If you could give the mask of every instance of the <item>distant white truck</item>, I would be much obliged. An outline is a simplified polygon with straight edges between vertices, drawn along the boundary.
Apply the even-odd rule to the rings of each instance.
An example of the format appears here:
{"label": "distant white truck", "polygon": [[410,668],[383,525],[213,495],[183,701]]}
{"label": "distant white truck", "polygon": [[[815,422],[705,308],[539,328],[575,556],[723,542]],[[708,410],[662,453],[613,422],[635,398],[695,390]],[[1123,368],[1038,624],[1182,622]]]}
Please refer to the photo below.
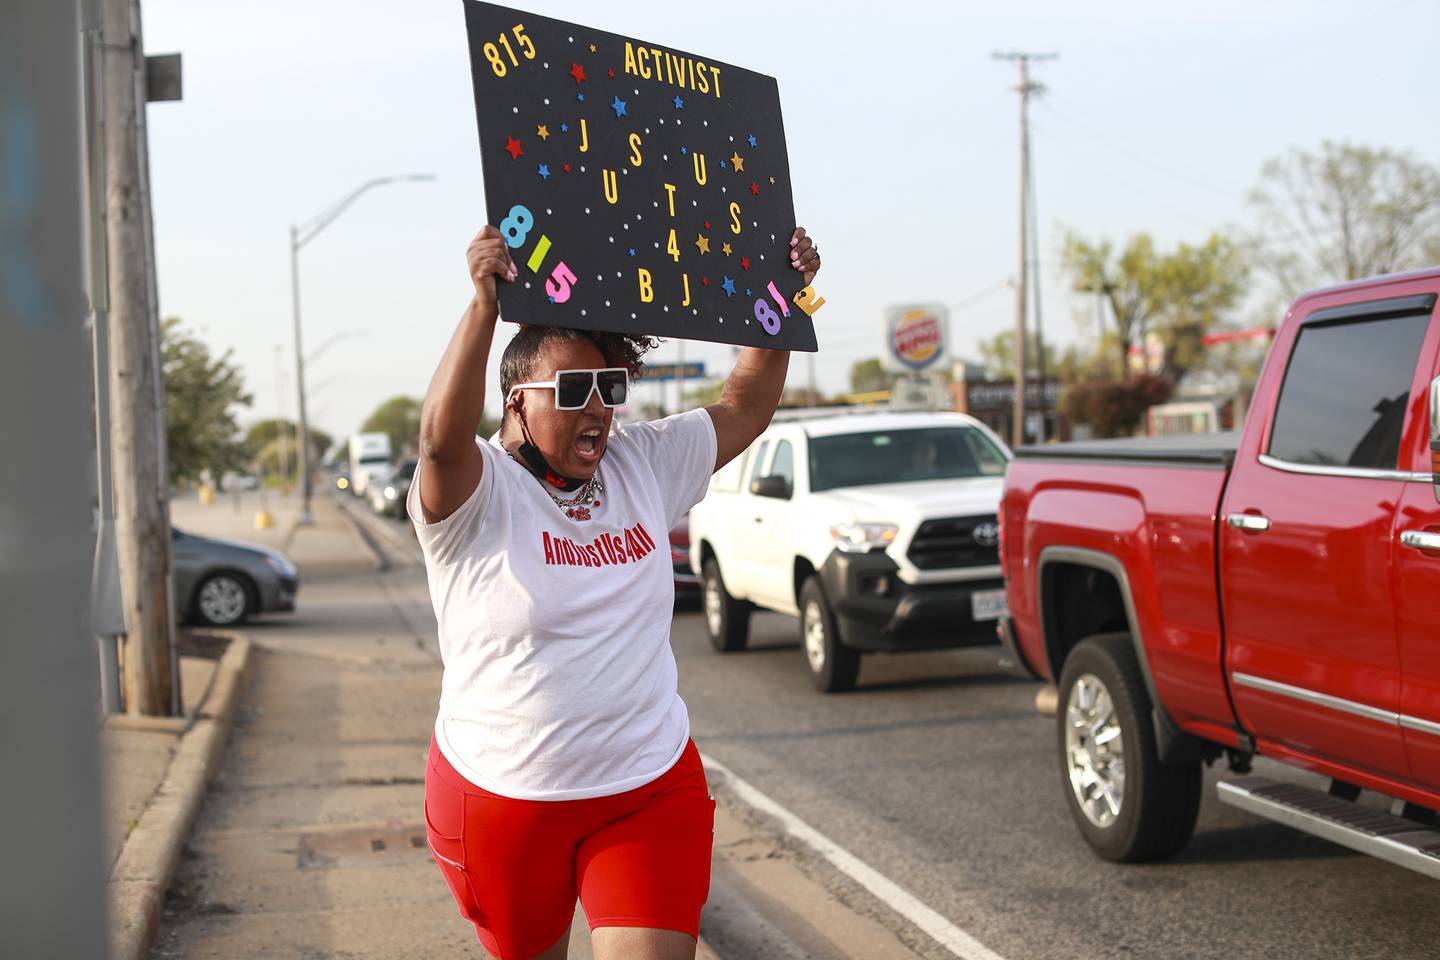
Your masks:
{"label": "distant white truck", "polygon": [[356,496],[364,496],[371,482],[385,483],[393,471],[389,434],[381,432],[367,432],[352,435],[349,441],[349,455],[351,490]]}
{"label": "distant white truck", "polygon": [[714,476],[705,499],[692,509],[689,520],[691,568],[701,577],[706,624],[713,648],[721,652],[739,651],[747,644],[750,612],[757,607],[800,617],[801,642],[815,687],[827,693],[854,687],[862,652],[926,650],[997,643],[996,622],[1006,613],[1004,584],[999,563],[997,513],[1010,452],[1001,439],[976,419],[958,413],[911,413],[860,413],[774,423],[746,452]]}

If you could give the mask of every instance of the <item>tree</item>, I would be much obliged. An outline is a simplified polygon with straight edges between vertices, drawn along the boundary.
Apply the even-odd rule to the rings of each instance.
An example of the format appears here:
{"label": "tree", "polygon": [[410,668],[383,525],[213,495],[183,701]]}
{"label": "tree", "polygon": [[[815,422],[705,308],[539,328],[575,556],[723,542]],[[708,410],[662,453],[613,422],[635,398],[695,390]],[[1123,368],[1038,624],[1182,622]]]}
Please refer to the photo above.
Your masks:
{"label": "tree", "polygon": [[1247,290],[1248,264],[1237,243],[1215,232],[1199,247],[1181,243],[1172,254],[1157,251],[1152,239],[1145,233],[1135,235],[1112,264],[1110,241],[1091,244],[1070,232],[1065,243],[1064,258],[1077,292],[1098,293],[1109,303],[1117,325],[1112,342],[1119,357],[1122,376],[1129,373],[1129,355],[1133,346],[1145,343],[1149,333],[1156,333],[1164,349],[1160,374],[1172,388],[1204,357],[1202,339],[1240,300]]}
{"label": "tree", "polygon": [[1288,299],[1314,286],[1367,277],[1433,263],[1440,252],[1440,170],[1409,153],[1324,141],[1317,154],[1294,148],[1286,155],[1267,160],[1250,201],[1258,211],[1265,236],[1258,244],[1259,258]]}
{"label": "tree", "polygon": [[852,363],[849,379],[851,392],[864,393],[890,389],[894,378],[892,374],[884,369],[879,358],[867,358]]}
{"label": "tree", "polygon": [[1074,423],[1089,424],[1097,438],[1103,438],[1133,435],[1149,407],[1167,401],[1171,394],[1171,387],[1162,378],[1143,374],[1126,380],[1093,381],[1076,384],[1066,390],[1059,404],[1061,414]]}
{"label": "tree", "polygon": [[245,392],[242,374],[232,361],[233,350],[214,358],[206,345],[186,332],[178,318],[170,317],[161,322],[161,343],[170,473],[171,482],[183,477],[196,480],[206,468],[217,476],[227,470],[243,469],[246,459],[246,448],[238,438],[238,426],[232,408],[252,404],[252,396]]}
{"label": "tree", "polygon": [[1124,250],[1112,261],[1113,245],[1107,240],[1091,243],[1072,231],[1068,231],[1062,251],[1063,268],[1072,275],[1074,291],[1100,295],[1108,305],[1116,327],[1115,341],[1119,362],[1119,374],[1125,375],[1131,346],[1143,340],[1156,305],[1155,270],[1157,256],[1152,239],[1145,232],[1133,236]]}
{"label": "tree", "polygon": [[[1014,378],[1014,354],[1015,332],[1011,329],[1002,332],[988,340],[981,341],[978,346],[988,376],[998,380],[1009,380]],[[1038,375],[1040,351],[1037,337],[1033,331],[1027,331],[1026,344],[1026,356],[1029,374]],[[1046,376],[1051,379],[1057,378],[1057,365],[1054,343],[1046,342],[1044,352]]]}
{"label": "tree", "polygon": [[1163,359],[1159,374],[1173,390],[1189,370],[1203,362],[1205,349],[1202,338],[1216,327],[1224,315],[1232,309],[1246,292],[1249,267],[1243,254],[1236,244],[1217,233],[1210,236],[1202,245],[1195,247],[1182,243],[1174,253],[1161,257],[1155,264],[1154,291],[1157,301],[1151,308],[1156,318],[1154,325],[1163,345]]}
{"label": "tree", "polygon": [[[282,428],[285,436],[290,471],[296,471],[298,462],[297,448],[298,428],[293,421],[282,418],[272,418],[255,422],[246,433],[244,443],[248,458],[257,463],[262,472],[280,472],[284,467],[280,454],[279,436]],[[311,426],[308,431],[313,461],[318,461],[334,444],[334,438],[326,432]]]}
{"label": "tree", "polygon": [[383,432],[389,436],[392,450],[401,451],[413,449],[418,442],[422,401],[416,398],[402,395],[393,397],[381,404],[362,425],[361,432]]}

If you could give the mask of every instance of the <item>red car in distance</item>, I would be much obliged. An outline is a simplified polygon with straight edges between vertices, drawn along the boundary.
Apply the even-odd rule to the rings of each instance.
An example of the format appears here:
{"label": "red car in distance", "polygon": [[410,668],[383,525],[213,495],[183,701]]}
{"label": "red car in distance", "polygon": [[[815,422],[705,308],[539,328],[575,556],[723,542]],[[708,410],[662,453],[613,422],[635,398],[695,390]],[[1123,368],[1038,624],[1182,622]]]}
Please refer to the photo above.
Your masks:
{"label": "red car in distance", "polygon": [[689,519],[688,514],[669,532],[670,555],[674,572],[675,593],[677,602],[690,602],[699,597],[700,579],[690,570],[690,560]]}

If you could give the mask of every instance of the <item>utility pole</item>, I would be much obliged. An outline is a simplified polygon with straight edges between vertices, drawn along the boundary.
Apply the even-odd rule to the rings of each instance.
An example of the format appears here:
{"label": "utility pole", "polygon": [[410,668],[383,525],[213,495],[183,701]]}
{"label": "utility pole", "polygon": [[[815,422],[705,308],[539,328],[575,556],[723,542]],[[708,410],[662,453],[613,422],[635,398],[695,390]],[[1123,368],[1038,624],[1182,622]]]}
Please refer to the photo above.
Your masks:
{"label": "utility pole", "polygon": [[277,388],[276,438],[278,445],[278,466],[280,471],[282,487],[289,483],[290,465],[288,443],[288,426],[283,419],[285,390],[283,370],[283,345],[277,344],[275,348],[276,356]]}
{"label": "utility pole", "polygon": [[1018,447],[1024,444],[1025,424],[1026,356],[1026,321],[1029,241],[1028,228],[1029,160],[1028,103],[1031,96],[1044,91],[1043,84],[1032,82],[1029,77],[1029,63],[1056,59],[1057,54],[1041,54],[1012,51],[992,54],[993,59],[1018,62],[1021,83],[1015,88],[1020,95],[1020,197],[1019,266],[1017,274],[1017,291],[1015,328],[1014,401],[1012,431],[1012,446]]}
{"label": "utility pole", "polygon": [[156,410],[162,389],[154,327],[142,154],[146,149],[139,115],[144,109],[144,66],[138,8],[131,0],[102,0],[107,249],[109,270],[111,422],[117,547],[126,627],[124,678],[126,708],[131,714],[168,715],[175,709],[176,693],[170,589],[171,545],[164,460],[163,408]]}

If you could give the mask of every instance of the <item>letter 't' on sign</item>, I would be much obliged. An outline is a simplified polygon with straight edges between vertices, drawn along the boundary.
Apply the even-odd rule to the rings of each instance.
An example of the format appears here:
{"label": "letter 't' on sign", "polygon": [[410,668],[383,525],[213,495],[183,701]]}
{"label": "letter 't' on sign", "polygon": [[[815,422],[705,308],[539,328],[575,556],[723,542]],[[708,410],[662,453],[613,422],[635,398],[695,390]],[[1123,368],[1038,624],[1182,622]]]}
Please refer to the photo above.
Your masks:
{"label": "letter 't' on sign", "polygon": [[500,284],[501,317],[507,321],[701,340],[801,351],[817,349],[810,313],[822,302],[790,265],[790,239],[796,223],[776,79],[699,55],[475,0],[465,2],[488,220],[500,229],[519,269],[516,281]]}

